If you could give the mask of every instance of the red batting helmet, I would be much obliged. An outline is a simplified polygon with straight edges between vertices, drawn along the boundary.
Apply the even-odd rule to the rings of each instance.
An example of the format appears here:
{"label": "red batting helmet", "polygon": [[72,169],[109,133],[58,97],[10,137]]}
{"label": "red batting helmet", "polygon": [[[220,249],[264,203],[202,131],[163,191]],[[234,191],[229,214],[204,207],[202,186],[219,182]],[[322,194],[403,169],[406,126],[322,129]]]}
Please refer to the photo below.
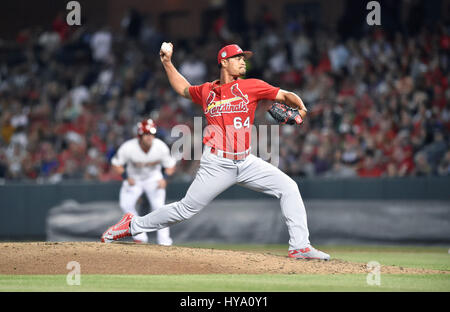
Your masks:
{"label": "red batting helmet", "polygon": [[141,136],[145,134],[156,134],[157,130],[156,126],[152,119],[147,119],[137,124],[137,132],[138,136]]}

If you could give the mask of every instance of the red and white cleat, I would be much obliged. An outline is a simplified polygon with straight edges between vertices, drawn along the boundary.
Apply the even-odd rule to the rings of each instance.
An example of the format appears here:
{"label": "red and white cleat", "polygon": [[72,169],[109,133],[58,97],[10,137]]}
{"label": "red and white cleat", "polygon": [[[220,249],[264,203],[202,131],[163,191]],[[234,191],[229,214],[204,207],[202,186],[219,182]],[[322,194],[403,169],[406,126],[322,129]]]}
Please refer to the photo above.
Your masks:
{"label": "red and white cleat", "polygon": [[106,243],[110,243],[114,241],[118,240],[127,236],[131,236],[130,225],[131,220],[135,216],[131,213],[126,213],[118,223],[108,228],[103,234],[101,238],[101,242]]}
{"label": "red and white cleat", "polygon": [[330,255],[318,250],[311,246],[301,249],[289,250],[288,256],[291,258],[298,259],[312,259],[323,260],[327,261],[330,259]]}

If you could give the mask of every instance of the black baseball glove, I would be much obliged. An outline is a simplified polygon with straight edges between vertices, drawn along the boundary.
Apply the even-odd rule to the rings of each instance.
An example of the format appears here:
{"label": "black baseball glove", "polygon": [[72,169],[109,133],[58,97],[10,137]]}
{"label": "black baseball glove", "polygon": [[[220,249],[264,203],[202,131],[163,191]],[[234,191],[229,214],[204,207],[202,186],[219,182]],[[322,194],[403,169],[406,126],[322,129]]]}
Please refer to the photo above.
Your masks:
{"label": "black baseball glove", "polygon": [[303,121],[303,120],[298,109],[295,109],[287,105],[287,104],[275,102],[268,111],[273,118],[281,124],[285,124],[292,125],[296,124],[300,125]]}

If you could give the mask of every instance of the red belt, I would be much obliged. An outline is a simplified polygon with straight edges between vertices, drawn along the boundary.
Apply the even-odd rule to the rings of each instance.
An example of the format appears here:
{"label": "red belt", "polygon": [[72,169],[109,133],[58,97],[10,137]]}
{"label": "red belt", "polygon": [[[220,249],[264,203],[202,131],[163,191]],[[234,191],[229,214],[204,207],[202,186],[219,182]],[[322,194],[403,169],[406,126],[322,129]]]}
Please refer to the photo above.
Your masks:
{"label": "red belt", "polygon": [[251,150],[250,148],[243,152],[239,153],[233,153],[220,150],[216,149],[215,147],[211,147],[211,153],[212,153],[220,157],[221,157],[234,160],[240,160],[244,159],[249,155]]}

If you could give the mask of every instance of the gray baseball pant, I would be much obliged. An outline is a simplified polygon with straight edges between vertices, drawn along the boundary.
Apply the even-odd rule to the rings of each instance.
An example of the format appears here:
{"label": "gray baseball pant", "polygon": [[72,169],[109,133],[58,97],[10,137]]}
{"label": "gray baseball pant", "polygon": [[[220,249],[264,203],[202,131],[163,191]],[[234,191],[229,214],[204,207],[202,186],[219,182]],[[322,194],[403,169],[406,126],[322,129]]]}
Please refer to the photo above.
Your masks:
{"label": "gray baseball pant", "polygon": [[168,204],[142,217],[135,216],[131,223],[131,233],[135,235],[142,232],[150,232],[164,228],[188,219],[200,211],[221,193],[234,184],[238,184],[256,191],[262,192],[280,199],[281,210],[287,226],[290,237],[289,244],[289,250],[304,248],[310,245],[305,207],[297,185],[295,181],[276,167],[258,157],[251,154],[243,160],[234,160],[220,157],[210,152],[210,148],[206,147],[201,158],[199,169],[184,198],[179,201]]}

